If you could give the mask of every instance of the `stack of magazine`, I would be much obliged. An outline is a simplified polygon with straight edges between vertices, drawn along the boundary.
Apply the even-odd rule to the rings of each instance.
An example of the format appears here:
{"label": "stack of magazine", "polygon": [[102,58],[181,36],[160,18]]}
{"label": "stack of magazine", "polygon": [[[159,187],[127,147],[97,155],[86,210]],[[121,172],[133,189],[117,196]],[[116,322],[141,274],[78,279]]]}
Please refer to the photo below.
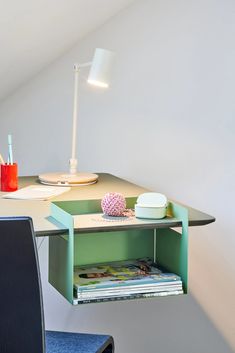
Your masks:
{"label": "stack of magazine", "polygon": [[85,303],[130,299],[183,294],[182,283],[181,278],[177,275],[173,273],[169,273],[160,268],[150,258],[145,258],[134,260],[113,262],[102,264],[79,266],[75,266],[74,271],[74,295],[77,303]]}

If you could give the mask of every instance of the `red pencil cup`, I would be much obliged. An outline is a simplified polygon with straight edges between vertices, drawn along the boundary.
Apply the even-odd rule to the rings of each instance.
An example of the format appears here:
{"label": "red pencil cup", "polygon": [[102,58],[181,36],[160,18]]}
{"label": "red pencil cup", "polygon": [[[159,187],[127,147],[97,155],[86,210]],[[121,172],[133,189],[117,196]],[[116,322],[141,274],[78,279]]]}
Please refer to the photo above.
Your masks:
{"label": "red pencil cup", "polygon": [[1,164],[1,191],[8,191],[6,192],[16,191],[18,188],[18,170],[16,162],[11,165],[12,164]]}

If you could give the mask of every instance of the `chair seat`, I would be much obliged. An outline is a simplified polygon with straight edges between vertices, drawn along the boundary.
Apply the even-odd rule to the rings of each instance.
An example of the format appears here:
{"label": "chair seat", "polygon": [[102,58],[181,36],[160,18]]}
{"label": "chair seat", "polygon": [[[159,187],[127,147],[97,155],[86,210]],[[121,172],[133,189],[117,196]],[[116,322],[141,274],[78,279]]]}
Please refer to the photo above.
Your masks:
{"label": "chair seat", "polygon": [[52,331],[45,331],[46,345],[46,353],[113,353],[113,340],[111,336],[105,335],[90,334],[72,333]]}

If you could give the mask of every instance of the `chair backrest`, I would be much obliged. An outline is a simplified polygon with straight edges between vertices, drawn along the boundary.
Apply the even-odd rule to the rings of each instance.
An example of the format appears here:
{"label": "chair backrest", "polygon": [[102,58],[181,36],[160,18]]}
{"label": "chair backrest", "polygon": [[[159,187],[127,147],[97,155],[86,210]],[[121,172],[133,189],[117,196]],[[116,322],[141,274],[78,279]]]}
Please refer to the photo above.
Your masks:
{"label": "chair backrest", "polygon": [[42,301],[40,276],[36,246],[32,220],[27,217],[18,217],[16,218],[0,218],[0,353],[45,353],[45,347],[43,307]]}

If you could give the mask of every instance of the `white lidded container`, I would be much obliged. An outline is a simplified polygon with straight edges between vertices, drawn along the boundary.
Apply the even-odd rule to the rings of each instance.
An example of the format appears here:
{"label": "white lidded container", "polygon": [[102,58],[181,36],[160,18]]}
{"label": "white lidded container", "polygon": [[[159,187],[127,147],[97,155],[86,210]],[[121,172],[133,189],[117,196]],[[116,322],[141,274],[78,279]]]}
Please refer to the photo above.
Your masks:
{"label": "white lidded container", "polygon": [[137,199],[137,203],[135,205],[135,215],[137,218],[152,219],[160,219],[166,217],[167,209],[168,202],[166,196],[162,194],[153,192],[148,192],[150,193],[145,193],[140,195]]}

